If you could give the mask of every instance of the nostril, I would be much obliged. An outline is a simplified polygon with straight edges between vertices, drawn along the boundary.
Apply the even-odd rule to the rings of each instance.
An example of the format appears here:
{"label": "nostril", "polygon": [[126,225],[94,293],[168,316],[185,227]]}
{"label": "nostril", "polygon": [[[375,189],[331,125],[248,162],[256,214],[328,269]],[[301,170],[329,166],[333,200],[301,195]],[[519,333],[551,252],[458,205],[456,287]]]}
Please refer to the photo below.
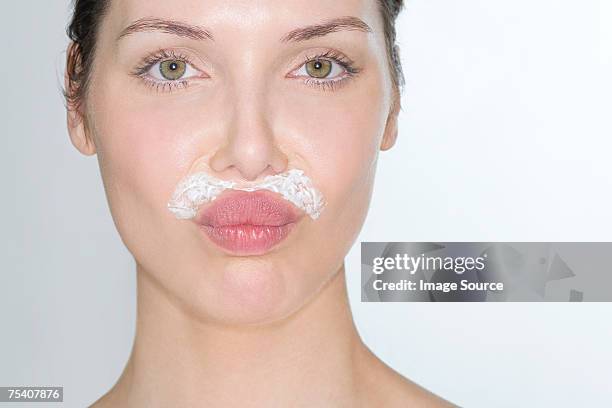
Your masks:
{"label": "nostril", "polygon": [[209,160],[209,167],[219,176],[226,179],[241,180],[250,182],[268,176],[274,175],[282,172],[287,169],[288,161],[287,157],[277,146],[270,144],[255,146],[248,143],[241,145],[237,141],[221,147]]}

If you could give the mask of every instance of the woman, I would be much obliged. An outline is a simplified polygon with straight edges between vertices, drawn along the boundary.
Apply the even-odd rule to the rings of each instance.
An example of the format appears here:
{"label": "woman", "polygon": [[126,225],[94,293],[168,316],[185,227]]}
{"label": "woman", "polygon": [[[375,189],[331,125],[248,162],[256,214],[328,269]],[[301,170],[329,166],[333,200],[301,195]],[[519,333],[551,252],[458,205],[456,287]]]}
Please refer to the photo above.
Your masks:
{"label": "woman", "polygon": [[110,391],[94,403],[94,407],[439,407],[452,406],[384,365],[362,342],[355,328],[348,305],[343,260],[361,228],[369,203],[379,150],[391,149],[396,139],[401,74],[395,41],[394,21],[402,5],[398,0],[325,1],[129,0],[77,0],[69,32],[72,41],[68,50],[66,81],[69,135],[74,146],[84,155],[97,155],[111,214],[122,239],[137,263],[137,327],[132,353],[122,375]]}

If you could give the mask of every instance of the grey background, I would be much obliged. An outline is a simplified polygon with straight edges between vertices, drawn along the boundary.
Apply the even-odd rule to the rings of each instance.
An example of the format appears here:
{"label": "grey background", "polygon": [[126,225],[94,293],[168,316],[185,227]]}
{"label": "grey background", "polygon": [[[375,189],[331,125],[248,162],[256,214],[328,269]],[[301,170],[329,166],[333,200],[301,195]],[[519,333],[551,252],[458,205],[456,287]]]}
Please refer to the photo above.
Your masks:
{"label": "grey background", "polygon": [[[360,303],[359,241],[612,241],[612,177],[610,112],[612,107],[612,1],[482,0],[409,0],[398,25],[407,82],[397,147],[381,155],[373,201],[365,227],[347,258],[349,293],[357,325],[367,344],[388,364],[433,391],[465,407],[545,407],[612,406],[612,303],[529,303]],[[82,157],[69,145],[60,90],[68,9],[66,1],[3,2],[1,31],[4,42],[0,107],[2,143],[1,171],[3,228],[0,237],[0,385],[64,385],[64,407],[81,407],[94,401],[116,381],[129,354],[134,328],[134,263],[124,248],[110,218],[95,158]]]}

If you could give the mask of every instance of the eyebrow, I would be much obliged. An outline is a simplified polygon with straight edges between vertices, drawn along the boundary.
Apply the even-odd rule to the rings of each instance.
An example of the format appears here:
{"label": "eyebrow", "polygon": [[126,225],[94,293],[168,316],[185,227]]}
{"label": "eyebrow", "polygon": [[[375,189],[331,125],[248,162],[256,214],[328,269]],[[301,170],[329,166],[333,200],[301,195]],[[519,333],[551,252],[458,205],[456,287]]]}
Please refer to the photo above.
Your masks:
{"label": "eyebrow", "polygon": [[286,34],[281,38],[281,42],[296,42],[305,41],[314,38],[324,36],[331,33],[345,30],[348,31],[352,31],[373,32],[369,25],[359,18],[351,16],[345,16],[332,19],[322,23],[307,26],[295,29]]}
{"label": "eyebrow", "polygon": [[117,39],[118,40],[126,36],[139,32],[147,32],[156,31],[197,40],[213,39],[212,33],[203,27],[192,25],[178,21],[155,18],[143,18],[135,21],[125,28],[120,34]]}
{"label": "eyebrow", "polygon": [[[142,18],[135,21],[122,30],[117,39],[118,40],[129,35],[139,32],[149,32],[156,31],[197,40],[214,40],[212,33],[204,27],[189,24],[174,20],[154,18]],[[372,31],[371,27],[359,18],[351,16],[345,16],[336,18],[317,24],[301,27],[293,30],[281,37],[280,42],[299,42],[327,35],[334,32],[343,31],[360,31],[368,33]]]}

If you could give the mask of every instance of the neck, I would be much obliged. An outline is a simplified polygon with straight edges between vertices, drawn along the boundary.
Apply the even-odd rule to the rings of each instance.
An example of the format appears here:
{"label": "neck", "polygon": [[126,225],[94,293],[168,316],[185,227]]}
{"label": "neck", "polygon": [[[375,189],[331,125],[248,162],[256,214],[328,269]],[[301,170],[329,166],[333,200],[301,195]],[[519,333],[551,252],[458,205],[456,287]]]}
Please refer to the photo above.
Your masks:
{"label": "neck", "polygon": [[355,373],[359,358],[366,349],[358,335],[351,314],[346,291],[344,265],[314,298],[299,310],[282,321],[267,325],[238,327],[202,322],[179,307],[138,267],[138,301],[136,334],[131,356],[121,377],[112,391],[115,401],[131,406],[163,407],[172,406],[244,406],[245,402],[257,406],[327,406],[331,403],[351,405],[356,397],[357,387]]}

